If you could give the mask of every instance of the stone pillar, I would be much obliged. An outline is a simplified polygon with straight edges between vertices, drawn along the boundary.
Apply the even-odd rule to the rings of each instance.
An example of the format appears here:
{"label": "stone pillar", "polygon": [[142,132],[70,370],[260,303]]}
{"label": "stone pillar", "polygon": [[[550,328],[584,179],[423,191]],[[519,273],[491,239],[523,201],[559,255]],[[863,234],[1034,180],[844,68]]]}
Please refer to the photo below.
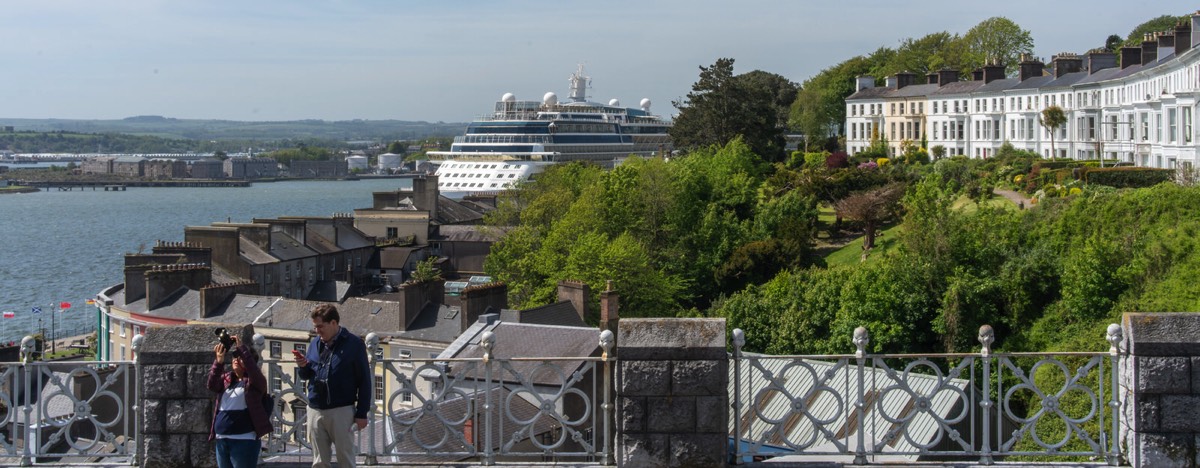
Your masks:
{"label": "stone pillar", "polygon": [[[181,325],[177,326],[152,326],[147,330],[139,347],[137,357],[141,372],[143,403],[141,410],[142,431],[141,435],[142,467],[170,468],[215,467],[214,445],[208,439],[212,416],[213,394],[206,389],[207,374],[213,360],[213,346],[217,342],[214,333],[217,326]],[[243,343],[252,344],[253,329],[250,325],[239,330],[231,327],[230,334],[238,333]]]}
{"label": "stone pillar", "polygon": [[1133,467],[1195,467],[1200,466],[1200,398],[1200,313],[1126,313],[1123,320],[1124,348],[1120,372],[1122,418],[1120,436],[1124,453]]}
{"label": "stone pillar", "polygon": [[617,342],[618,373],[616,402],[618,427],[617,452],[618,465],[629,467],[722,467],[726,465],[728,436],[727,418],[729,403],[727,391],[728,357],[725,345],[726,324],[724,319],[624,319],[619,322]]}

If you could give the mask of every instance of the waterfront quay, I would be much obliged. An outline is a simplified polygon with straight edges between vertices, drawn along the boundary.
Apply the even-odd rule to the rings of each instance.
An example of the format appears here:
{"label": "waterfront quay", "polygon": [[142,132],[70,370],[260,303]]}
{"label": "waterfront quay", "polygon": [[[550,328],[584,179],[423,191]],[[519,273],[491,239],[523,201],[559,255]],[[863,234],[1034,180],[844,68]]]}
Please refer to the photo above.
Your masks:
{"label": "waterfront quay", "polygon": [[251,181],[241,180],[140,180],[118,181],[46,180],[16,180],[11,182],[15,185],[52,189],[57,189],[62,191],[87,190],[122,191],[126,187],[247,187],[251,185]]}

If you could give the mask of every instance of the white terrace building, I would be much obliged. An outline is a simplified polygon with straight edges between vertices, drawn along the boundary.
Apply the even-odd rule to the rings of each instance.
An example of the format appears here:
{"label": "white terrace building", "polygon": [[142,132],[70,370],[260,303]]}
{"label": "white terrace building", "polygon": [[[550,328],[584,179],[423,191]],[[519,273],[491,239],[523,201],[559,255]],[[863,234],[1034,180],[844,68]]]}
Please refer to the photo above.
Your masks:
{"label": "white terrace building", "polygon": [[[1121,48],[1119,62],[1117,54],[1093,51],[1083,56],[1062,53],[1053,57],[1047,73],[1042,62],[1028,59],[1020,62],[1018,77],[1006,78],[1001,64],[988,65],[973,73],[972,80],[960,81],[956,71],[944,70],[927,75],[927,84],[916,84],[917,76],[904,72],[888,78],[885,87],[875,87],[874,77],[858,77],[855,92],[846,99],[846,149],[851,156],[869,148],[874,137],[886,138],[890,152],[898,155],[902,142],[926,140],[928,147],[943,146],[947,155],[965,155],[975,158],[991,158],[1005,141],[1020,149],[1032,151],[1048,157],[1116,160],[1149,167],[1166,168],[1197,164],[1198,150],[1196,121],[1200,76],[1200,12],[1187,23],[1176,26],[1174,30],[1147,36],[1140,47]],[[1041,110],[1056,105],[1064,109],[1068,120],[1052,137],[1039,123]]]}

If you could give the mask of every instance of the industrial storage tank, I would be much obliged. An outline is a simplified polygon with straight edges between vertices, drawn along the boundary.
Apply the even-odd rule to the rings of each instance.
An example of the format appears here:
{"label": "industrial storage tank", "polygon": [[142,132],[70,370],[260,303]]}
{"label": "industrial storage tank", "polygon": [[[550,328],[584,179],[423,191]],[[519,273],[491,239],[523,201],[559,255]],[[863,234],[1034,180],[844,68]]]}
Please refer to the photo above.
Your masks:
{"label": "industrial storage tank", "polygon": [[350,156],[346,158],[346,160],[348,166],[348,170],[352,172],[356,170],[361,171],[366,171],[368,168],[368,158],[361,156]]}
{"label": "industrial storage tank", "polygon": [[403,155],[392,153],[386,153],[378,155],[378,165],[381,172],[389,172],[402,167],[403,161]]}

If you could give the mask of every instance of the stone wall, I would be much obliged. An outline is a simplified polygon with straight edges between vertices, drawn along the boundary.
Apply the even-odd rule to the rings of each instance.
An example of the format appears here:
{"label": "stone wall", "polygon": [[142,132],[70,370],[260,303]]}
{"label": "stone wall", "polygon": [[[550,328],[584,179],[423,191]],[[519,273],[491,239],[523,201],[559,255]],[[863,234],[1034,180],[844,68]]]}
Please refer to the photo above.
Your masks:
{"label": "stone wall", "polygon": [[1124,318],[1120,379],[1122,416],[1120,437],[1122,450],[1133,467],[1200,467],[1200,384],[1200,313],[1127,313]]}
{"label": "stone wall", "polygon": [[[217,326],[187,325],[183,326],[155,326],[148,329],[138,350],[138,360],[141,367],[143,386],[141,461],[143,467],[170,468],[215,467],[214,445],[208,441],[214,395],[206,389],[207,374],[213,360],[213,347],[216,342],[214,331]],[[243,343],[251,343],[254,328],[247,326],[240,330],[230,329],[231,333],[238,333]]]}
{"label": "stone wall", "polygon": [[727,465],[727,416],[729,405],[727,386],[728,357],[725,345],[726,329],[725,319],[622,319],[618,325],[617,426],[617,460],[620,467],[718,467]]}

